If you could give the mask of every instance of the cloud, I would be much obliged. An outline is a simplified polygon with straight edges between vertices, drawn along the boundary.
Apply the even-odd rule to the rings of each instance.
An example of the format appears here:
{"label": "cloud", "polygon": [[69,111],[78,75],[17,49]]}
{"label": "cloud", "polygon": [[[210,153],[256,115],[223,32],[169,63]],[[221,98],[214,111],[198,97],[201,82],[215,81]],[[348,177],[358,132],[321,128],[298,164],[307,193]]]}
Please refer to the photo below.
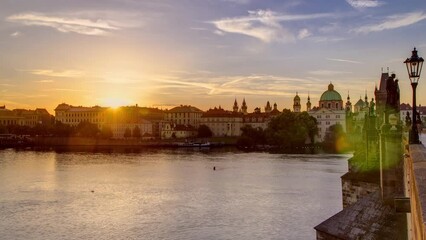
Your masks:
{"label": "cloud", "polygon": [[77,89],[61,88],[55,88],[51,89],[46,89],[42,91],[55,92],[55,91],[62,92],[88,92],[88,90]]}
{"label": "cloud", "polygon": [[384,3],[380,1],[374,0],[346,0],[346,2],[354,8],[359,9],[368,8],[377,7],[383,5]]}
{"label": "cloud", "polygon": [[6,20],[11,22],[15,22],[20,23],[27,26],[41,26],[50,27],[65,33],[72,32],[85,35],[105,35],[111,31],[121,29],[110,21],[99,19],[93,20],[86,18],[69,17],[59,16],[48,16],[42,13],[32,12],[30,13],[22,13],[9,16]]}
{"label": "cloud", "polygon": [[12,36],[10,37],[16,38],[22,35],[22,33],[18,31],[15,32],[9,35]]}
{"label": "cloud", "polygon": [[251,0],[223,0],[221,1],[228,2],[239,4],[246,4],[250,3]]}
{"label": "cloud", "polygon": [[362,64],[362,62],[351,60],[344,59],[330,58],[326,58],[326,60],[333,61],[342,62],[351,63],[358,64]]}
{"label": "cloud", "polygon": [[308,73],[312,75],[325,76],[330,76],[346,74],[351,74],[351,72],[341,71],[325,70],[314,70],[316,71],[311,71]]}
{"label": "cloud", "polygon": [[52,83],[55,81],[51,80],[38,80],[33,82],[42,83]]}
{"label": "cloud", "polygon": [[269,43],[274,41],[285,42],[294,42],[296,38],[295,34],[291,33],[289,30],[282,27],[280,22],[295,21],[308,20],[332,16],[329,14],[320,14],[298,15],[288,15],[278,14],[275,12],[268,10],[258,10],[256,11],[248,11],[249,15],[243,17],[225,18],[211,22],[218,29],[224,32],[235,33],[245,35],[259,39],[264,42]]}
{"label": "cloud", "polygon": [[387,30],[394,29],[411,25],[426,19],[426,14],[423,12],[412,12],[410,13],[394,15],[388,17],[383,21],[380,23],[363,26],[356,29],[352,30],[353,32],[366,34],[372,32],[377,32]]}
{"label": "cloud", "polygon": [[161,93],[169,91],[166,89],[168,89],[175,94],[178,92],[189,92],[194,95],[219,95],[223,96],[230,95],[235,96],[235,94],[254,95],[287,96],[294,96],[294,91],[287,91],[290,89],[306,88],[307,84],[311,88],[319,87],[319,83],[314,80],[310,80],[302,78],[295,78],[263,74],[220,76],[199,76],[188,74],[183,75],[161,76],[155,76],[155,81],[160,84],[159,87]]}
{"label": "cloud", "polygon": [[57,71],[46,69],[35,69],[33,70],[29,70],[30,73],[36,75],[40,75],[54,77],[63,77],[74,78],[83,76],[85,74],[81,71],[75,70],[71,70]]}
{"label": "cloud", "polygon": [[301,29],[298,34],[297,38],[299,39],[303,39],[308,37],[312,35],[312,34],[308,29],[304,28],[305,29]]}

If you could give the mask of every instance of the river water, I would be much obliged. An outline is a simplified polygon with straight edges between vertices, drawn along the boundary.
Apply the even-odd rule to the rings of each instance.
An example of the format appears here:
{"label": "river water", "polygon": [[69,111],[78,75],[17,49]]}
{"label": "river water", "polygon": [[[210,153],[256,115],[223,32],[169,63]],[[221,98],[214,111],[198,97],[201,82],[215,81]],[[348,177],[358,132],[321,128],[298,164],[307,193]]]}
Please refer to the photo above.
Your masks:
{"label": "river water", "polygon": [[342,209],[340,176],[346,172],[348,155],[291,155],[260,153],[247,153],[232,151],[197,151],[161,150],[133,153],[106,153],[35,151],[18,151],[0,149],[0,239],[316,239],[313,227]]}

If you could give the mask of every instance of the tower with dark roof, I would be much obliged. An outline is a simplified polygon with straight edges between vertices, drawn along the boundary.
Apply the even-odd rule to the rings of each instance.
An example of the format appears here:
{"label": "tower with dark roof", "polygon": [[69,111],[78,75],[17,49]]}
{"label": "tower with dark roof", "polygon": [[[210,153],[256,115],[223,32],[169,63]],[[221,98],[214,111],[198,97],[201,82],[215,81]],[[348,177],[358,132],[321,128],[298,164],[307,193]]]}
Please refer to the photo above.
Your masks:
{"label": "tower with dark roof", "polygon": [[306,102],[307,110],[308,111],[312,110],[311,109],[311,106],[310,97],[308,93],[307,104]]}
{"label": "tower with dark roof", "polygon": [[293,111],[295,112],[299,112],[301,111],[300,98],[298,95],[297,91],[296,93],[296,96],[294,98]]}
{"label": "tower with dark roof", "polygon": [[241,108],[241,111],[243,114],[247,114],[247,105],[245,99],[244,97]]}
{"label": "tower with dark roof", "polygon": [[235,99],[233,107],[233,112],[238,112],[239,107],[238,106],[237,100]]}
{"label": "tower with dark roof", "polygon": [[387,84],[387,80],[389,77],[389,72],[385,73],[382,72],[378,89],[376,85],[375,91],[376,109],[376,113],[379,118],[377,122],[379,124],[381,124],[383,119],[382,116],[385,109],[387,96],[387,92],[386,90]]}
{"label": "tower with dark roof", "polygon": [[268,113],[272,111],[272,108],[269,101],[267,101],[267,103],[265,107],[265,112]]}
{"label": "tower with dark roof", "polygon": [[350,97],[348,92],[348,94],[347,101],[345,105],[345,108],[347,113],[352,112],[352,103],[350,101]]}

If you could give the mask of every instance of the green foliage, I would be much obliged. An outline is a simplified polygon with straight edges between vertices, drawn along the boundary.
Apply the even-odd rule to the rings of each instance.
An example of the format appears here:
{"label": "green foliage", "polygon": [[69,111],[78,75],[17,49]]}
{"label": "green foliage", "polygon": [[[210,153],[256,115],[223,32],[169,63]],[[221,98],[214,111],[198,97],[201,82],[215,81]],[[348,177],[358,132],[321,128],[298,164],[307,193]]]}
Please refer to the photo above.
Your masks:
{"label": "green foliage", "polygon": [[132,137],[137,138],[141,138],[141,131],[139,127],[137,126],[135,126],[132,132]]}
{"label": "green foliage", "polygon": [[113,137],[113,133],[111,128],[108,126],[104,125],[101,130],[101,134],[102,138],[108,139]]}
{"label": "green foliage", "polygon": [[346,133],[345,133],[343,128],[341,124],[336,124],[331,126],[330,126],[324,138],[323,144],[323,148],[328,151],[338,153],[343,152],[348,149],[349,145],[347,139]]}
{"label": "green foliage", "polygon": [[212,137],[213,134],[211,130],[208,126],[204,125],[200,125],[198,129],[198,137],[201,138],[208,138]]}
{"label": "green foliage", "polygon": [[75,132],[77,136],[88,137],[96,137],[99,132],[97,125],[86,121],[83,121],[78,124],[75,130]]}
{"label": "green foliage", "polygon": [[258,127],[259,128],[254,128],[250,125],[246,125],[241,128],[242,133],[238,140],[237,141],[237,145],[240,146],[248,148],[252,148],[256,146],[257,145],[265,144],[265,134],[262,128]]}
{"label": "green foliage", "polygon": [[314,137],[318,131],[316,119],[310,116],[306,112],[300,113],[295,113],[288,110],[284,110],[282,114],[274,118],[270,121],[266,130],[266,134],[267,142],[271,145],[281,148],[288,149],[295,147],[304,146],[307,138],[309,138],[312,144],[314,141]]}
{"label": "green foliage", "polygon": [[131,137],[131,130],[128,128],[126,128],[124,134],[124,138],[126,138],[126,139]]}

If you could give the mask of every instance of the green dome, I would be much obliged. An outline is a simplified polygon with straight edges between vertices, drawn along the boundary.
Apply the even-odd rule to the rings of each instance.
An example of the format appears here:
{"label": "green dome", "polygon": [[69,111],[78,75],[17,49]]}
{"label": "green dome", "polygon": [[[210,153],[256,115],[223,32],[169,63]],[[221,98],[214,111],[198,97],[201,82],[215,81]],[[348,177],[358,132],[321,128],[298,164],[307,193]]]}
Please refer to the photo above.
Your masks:
{"label": "green dome", "polygon": [[330,83],[328,87],[328,90],[324,92],[321,96],[320,101],[342,101],[341,95],[336,91],[334,89],[334,85]]}

